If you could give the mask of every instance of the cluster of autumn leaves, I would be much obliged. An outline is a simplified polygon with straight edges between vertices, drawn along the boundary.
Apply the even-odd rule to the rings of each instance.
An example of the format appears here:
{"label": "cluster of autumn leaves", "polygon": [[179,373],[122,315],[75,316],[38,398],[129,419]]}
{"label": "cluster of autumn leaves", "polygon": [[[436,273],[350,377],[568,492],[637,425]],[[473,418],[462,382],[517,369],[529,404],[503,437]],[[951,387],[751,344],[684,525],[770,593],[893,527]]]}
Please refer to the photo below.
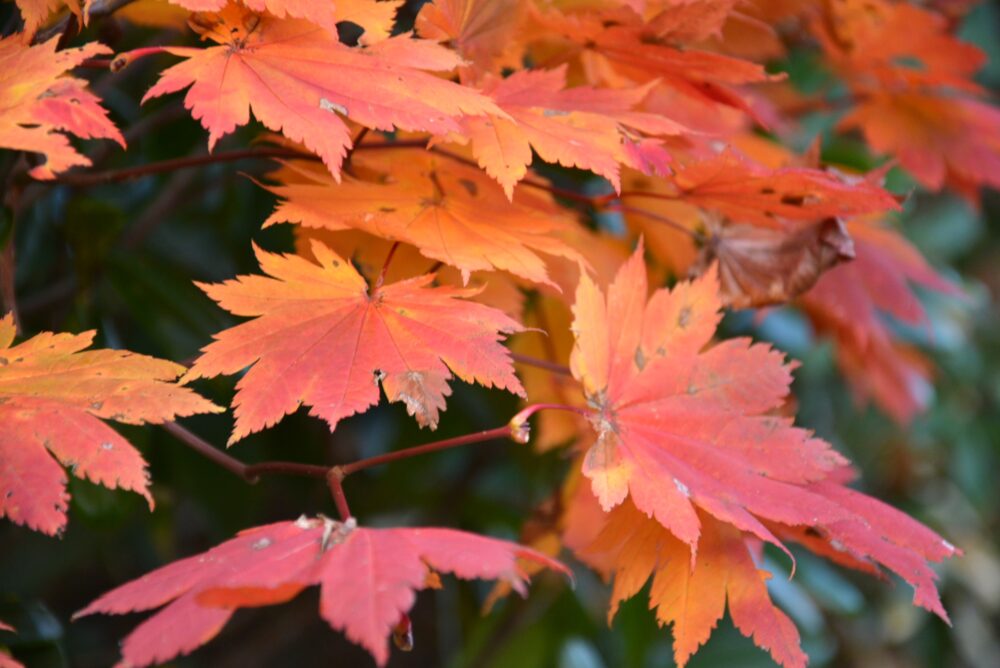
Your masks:
{"label": "cluster of autumn leaves", "polygon": [[[187,388],[194,379],[242,373],[234,392],[232,444],[304,406],[331,426],[386,399],[402,403],[422,426],[437,427],[454,377],[569,410],[539,413],[537,447],[570,447],[579,461],[559,496],[562,512],[536,550],[446,529],[368,529],[351,519],[305,519],[250,530],[202,555],[177,562],[109,593],[82,612],[116,613],[163,607],[131,634],[121,649],[129,666],[162,662],[209,641],[237,608],[286,601],[308,585],[321,585],[321,615],[385,664],[390,633],[438,572],[504,580],[517,589],[538,567],[565,568],[552,559],[563,546],[613,581],[611,611],[646,585],[659,622],[671,625],[680,666],[706,641],[727,606],[736,626],[785,667],[806,664],[794,624],[771,602],[759,563],[762,546],[796,543],[853,569],[894,572],[915,587],[915,602],[946,619],[929,564],[957,550],[911,518],[846,486],[856,476],[846,460],[785,415],[792,365],[765,344],[714,338],[723,309],[795,303],[834,345],[839,364],[858,392],[905,425],[924,405],[931,365],[894,335],[884,316],[919,325],[927,319],[911,284],[958,296],[887,220],[899,202],[880,186],[884,171],[860,176],[822,164],[817,147],[799,155],[754,130],[766,127],[779,137],[804,109],[823,109],[830,96],[806,97],[759,63],[782,56],[789,40],[814,43],[843,83],[841,132],[859,129],[873,150],[891,156],[927,189],[950,188],[971,199],[1000,175],[1000,116],[972,78],[984,56],[952,35],[953,18],[925,7],[885,0],[603,0],[582,4],[523,0],[436,0],[421,7],[413,34],[392,34],[398,1],[171,0],[204,46],[142,49],[115,58],[118,66],[161,52],[182,60],[163,71],[144,99],[185,91],[184,104],[209,133],[209,147],[255,117],[290,157],[262,183],[279,201],[265,224],[297,224],[298,252],[287,256],[256,249],[262,273],[200,287],[225,310],[248,320],[218,334],[189,368],[124,351],[86,350],[94,335],[41,334],[15,345],[13,317],[0,322],[0,515],[45,533],[57,534],[67,523],[66,469],[106,486],[137,491],[153,503],[143,459],[104,420],[149,424],[221,409]],[[88,163],[66,136],[124,140],[83,80],[64,74],[107,49],[96,43],[57,50],[58,37],[31,43],[57,2],[19,0],[26,32],[0,39],[0,146],[39,155],[29,174],[43,180]],[[530,167],[538,161],[591,171],[614,188],[598,194],[558,188]],[[584,214],[619,213],[627,234],[613,235],[583,224]],[[347,21],[363,29],[358,45],[342,44],[336,28]],[[515,351],[547,364],[515,370],[505,337]],[[93,5],[66,1],[83,23]],[[161,0],[139,0],[164,21]],[[648,294],[669,277],[691,278]]]}

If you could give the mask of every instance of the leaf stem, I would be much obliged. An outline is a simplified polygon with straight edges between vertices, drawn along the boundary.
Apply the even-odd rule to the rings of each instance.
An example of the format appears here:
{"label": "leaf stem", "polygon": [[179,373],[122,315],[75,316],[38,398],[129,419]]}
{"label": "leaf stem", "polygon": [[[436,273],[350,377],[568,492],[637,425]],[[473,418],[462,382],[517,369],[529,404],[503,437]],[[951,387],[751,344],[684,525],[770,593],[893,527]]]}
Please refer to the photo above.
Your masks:
{"label": "leaf stem", "polygon": [[[706,237],[701,233],[691,229],[684,225],[666,217],[644,209],[623,204],[617,204],[610,207],[610,210],[622,212],[645,217],[668,226],[691,237],[695,241],[702,244],[707,241]],[[637,196],[639,193],[631,193],[632,196]]]}
{"label": "leaf stem", "polygon": [[501,427],[433,442],[359,460],[337,467],[342,470],[344,477],[358,471],[376,466],[433,452],[496,439],[509,438],[512,432],[512,425],[508,424]]}
{"label": "leaf stem", "polygon": [[559,410],[569,412],[573,412],[586,417],[591,413],[583,408],[566,404],[550,403],[536,403],[526,407],[516,414],[511,420],[511,424],[523,425],[532,415],[542,410]]}
{"label": "leaf stem", "polygon": [[396,251],[400,244],[400,241],[395,241],[390,248],[380,272],[370,292],[373,296],[384,284],[390,264]]}
{"label": "leaf stem", "polygon": [[117,73],[129,65],[137,60],[151,55],[155,55],[163,53],[169,53],[169,47],[159,46],[152,46],[139,48],[129,51],[115,54],[108,64],[109,71]]}

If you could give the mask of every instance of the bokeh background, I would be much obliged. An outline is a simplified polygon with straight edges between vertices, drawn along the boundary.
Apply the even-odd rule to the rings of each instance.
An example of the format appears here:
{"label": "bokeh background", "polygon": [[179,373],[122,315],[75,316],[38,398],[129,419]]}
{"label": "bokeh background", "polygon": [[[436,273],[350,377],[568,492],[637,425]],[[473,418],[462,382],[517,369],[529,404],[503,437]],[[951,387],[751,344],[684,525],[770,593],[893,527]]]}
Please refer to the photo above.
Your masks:
{"label": "bokeh background", "polygon": [[[967,300],[924,293],[932,328],[901,332],[930,355],[939,367],[931,409],[904,430],[874,408],[857,405],[836,369],[829,344],[814,338],[804,319],[788,308],[760,321],[738,312],[723,323],[729,333],[748,333],[774,343],[802,362],[795,385],[800,424],[815,429],[860,466],[866,491],[907,510],[966,551],[941,569],[943,598],[955,624],[952,628],[912,605],[909,587],[844,571],[800,551],[796,578],[772,580],[772,595],[798,624],[813,666],[1000,666],[1000,311],[1000,194],[985,192],[978,211],[959,198],[915,193],[907,199],[902,223],[907,235],[943,274],[964,286]],[[192,358],[213,333],[236,323],[192,284],[256,271],[250,239],[270,250],[292,250],[295,241],[286,226],[260,231],[274,198],[247,178],[272,168],[262,160],[247,159],[99,186],[31,185],[22,193],[16,240],[16,290],[26,332],[99,330],[97,346],[120,347],[179,361]],[[121,428],[149,460],[157,506],[151,515],[140,498],[71,479],[71,522],[58,540],[0,522],[0,616],[20,631],[0,638],[28,667],[109,666],[117,660],[117,643],[142,617],[96,617],[70,623],[70,616],[102,592],[173,560],[203,551],[246,527],[333,510],[325,485],[309,479],[269,478],[252,487],[207,462],[158,428]],[[416,647],[410,654],[394,653],[389,666],[615,668],[672,666],[669,630],[657,628],[642,594],[624,606],[611,628],[605,622],[608,586],[580,566],[575,591],[554,576],[537,579],[528,599],[502,599],[486,617],[479,612],[490,586],[447,579],[443,590],[423,592],[412,614]],[[370,525],[440,525],[517,539],[527,518],[555,492],[571,463],[565,453],[496,442],[393,464],[355,475],[345,484],[354,512]],[[332,436],[323,422],[298,414],[240,443],[233,453],[248,463],[272,458],[332,464],[503,424],[517,408],[513,397],[458,384],[438,432],[421,432],[399,406],[383,406],[341,424]],[[219,638],[176,666],[369,666],[372,660],[319,619],[315,590],[284,606],[239,612]],[[139,107],[137,102],[165,62],[150,58],[118,74],[84,72],[129,140],[127,154],[109,143],[86,145],[99,170],[205,153],[205,133],[172,96]],[[695,667],[772,665],[770,659],[726,622],[690,664]],[[986,2],[967,16],[961,34],[989,52],[991,62],[979,78],[995,90],[1000,86],[1000,6]],[[862,169],[876,164],[860,142],[829,133],[836,115],[817,113],[801,124],[800,148],[821,133],[825,154]],[[120,50],[192,37],[112,19],[85,33]],[[805,86],[828,75],[808,51],[793,51],[786,61],[771,64]],[[231,420],[225,415],[185,420],[186,426],[213,443],[224,444]],[[227,405],[235,379],[230,377],[199,383],[198,390]],[[217,150],[247,147],[260,130],[253,124],[224,139]],[[559,170],[560,183],[583,189],[592,176]],[[13,4],[0,4],[0,27],[15,25]],[[912,193],[913,183],[897,172],[889,182],[900,192]],[[0,212],[0,240],[10,237],[11,210]],[[605,216],[589,223],[621,231],[621,222]],[[779,573],[788,569],[780,555],[769,555]]]}

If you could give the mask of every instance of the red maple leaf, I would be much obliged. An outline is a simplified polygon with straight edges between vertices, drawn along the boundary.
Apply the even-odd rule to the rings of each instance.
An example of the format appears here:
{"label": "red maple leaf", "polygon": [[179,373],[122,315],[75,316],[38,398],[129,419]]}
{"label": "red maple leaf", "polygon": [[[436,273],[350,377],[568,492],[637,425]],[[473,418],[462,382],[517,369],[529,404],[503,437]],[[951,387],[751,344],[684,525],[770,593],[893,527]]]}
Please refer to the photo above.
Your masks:
{"label": "red maple leaf", "polygon": [[239,381],[234,402],[236,422],[230,443],[273,424],[302,404],[312,407],[310,413],[327,421],[332,428],[343,418],[367,409],[378,402],[380,383],[390,401],[402,401],[422,426],[435,427],[450,390],[447,384],[453,373],[463,380],[505,389],[523,396],[523,388],[515,376],[508,351],[499,343],[504,334],[520,331],[521,326],[499,310],[463,299],[477,293],[474,289],[430,287],[434,274],[371,288],[352,266],[316,241],[311,246],[318,265],[298,256],[256,252],[266,276],[244,276],[219,284],[202,286],[206,293],[231,313],[255,319],[217,334],[191,368],[184,380],[235,373],[249,366],[250,370]]}
{"label": "red maple leaf", "polygon": [[790,367],[768,346],[736,338],[708,347],[721,315],[715,270],[690,283],[681,283],[671,291],[659,290],[647,301],[647,282],[642,246],[619,271],[605,296],[588,276],[582,277],[574,306],[576,344],[570,364],[593,409],[591,420],[599,438],[586,455],[583,469],[604,509],[608,511],[630,497],[638,509],[652,516],[695,551],[700,525],[695,508],[770,542],[781,545],[757,517],[793,524],[815,524],[818,518],[839,519],[844,513],[834,504],[804,488],[802,484],[823,478],[844,460],[824,442],[795,427],[787,419],[766,414],[783,403],[791,381]]}
{"label": "red maple leaf", "polygon": [[192,25],[206,38],[219,44],[208,48],[169,48],[165,50],[187,60],[164,71],[158,83],[145,94],[145,100],[188,88],[184,104],[209,132],[209,148],[237,127],[248,124],[251,110],[260,123],[317,153],[336,178],[352,139],[339,113],[369,128],[383,130],[402,129],[442,134],[460,130],[459,120],[464,114],[503,113],[482,93],[437,77],[429,72],[450,71],[461,62],[455,53],[435,43],[400,35],[366,47],[347,47],[334,34],[307,21],[255,13],[231,2],[217,14],[196,15]]}
{"label": "red maple leaf", "polygon": [[376,529],[357,526],[352,517],[348,522],[302,518],[293,522],[283,522],[251,529],[201,555],[180,560],[103,595],[74,617],[100,612],[114,614],[164,607],[134,630],[122,643],[123,665],[140,666],[165,662],[180,654],[186,654],[215,637],[237,608],[269,605],[288,601],[308,586],[320,585],[320,614],[333,628],[343,631],[350,640],[365,647],[381,667],[389,660],[388,638],[394,627],[415,602],[415,591],[437,585],[436,573],[452,573],[460,578],[503,579],[523,595],[526,577],[516,561],[526,559],[570,575],[566,567],[539,552],[508,542],[454,530],[435,528]]}
{"label": "red maple leaf", "polygon": [[861,400],[873,399],[898,422],[906,424],[927,405],[931,365],[917,350],[900,342],[883,317],[888,315],[906,324],[920,326],[927,323],[926,312],[910,285],[916,285],[957,297],[963,294],[956,286],[944,280],[899,232],[881,222],[864,219],[848,221],[847,228],[854,240],[855,260],[830,270],[799,301],[819,331],[833,338],[838,363]]}

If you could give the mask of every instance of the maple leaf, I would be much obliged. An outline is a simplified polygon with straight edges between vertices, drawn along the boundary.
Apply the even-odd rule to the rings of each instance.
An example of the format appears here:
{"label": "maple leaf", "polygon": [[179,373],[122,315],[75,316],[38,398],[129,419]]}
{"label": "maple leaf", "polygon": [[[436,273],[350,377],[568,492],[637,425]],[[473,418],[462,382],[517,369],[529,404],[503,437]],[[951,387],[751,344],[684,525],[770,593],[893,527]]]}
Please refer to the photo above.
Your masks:
{"label": "maple leaf", "polygon": [[881,315],[887,314],[904,323],[920,327],[928,321],[920,301],[910,288],[912,284],[957,297],[963,295],[960,290],[937,274],[916,249],[899,233],[879,220],[853,219],[846,224],[854,241],[855,261],[835,268],[823,276],[811,290],[801,297],[800,303],[819,331],[833,336],[838,363],[861,399],[873,398],[889,415],[902,424],[906,424],[925,407],[929,396],[929,363],[913,350],[899,343]]}
{"label": "maple leaf", "polygon": [[721,35],[723,26],[732,13],[737,0],[685,0],[679,3],[672,0],[652,0],[648,2],[630,3],[636,14],[647,17],[645,23],[649,35],[657,37],[657,41],[675,43],[698,43]]}
{"label": "maple leaf", "polygon": [[757,307],[787,302],[810,289],[825,271],[840,263],[855,259],[853,243],[843,222],[834,217],[815,223],[777,229],[752,225],[726,225],[710,220],[709,236],[690,272],[693,276],[703,274],[714,262],[718,262],[721,298],[724,305],[738,308]]}
{"label": "maple leaf", "polygon": [[68,132],[85,139],[96,138],[112,139],[125,148],[125,140],[100,105],[98,98],[86,89],[86,80],[62,75],[92,56],[111,52],[96,41],[77,48],[56,51],[59,36],[37,45],[26,45],[18,34],[0,39],[0,147],[42,154],[46,161],[28,172],[37,179],[52,179],[56,174],[74,166],[89,166],[91,161],[76,151],[63,132]]}
{"label": "maple leaf", "polygon": [[594,410],[590,418],[598,437],[586,454],[583,471],[606,512],[629,497],[642,512],[652,516],[695,551],[700,525],[694,506],[761,539],[781,545],[757,516],[790,524],[814,524],[819,517],[840,518],[843,511],[800,485],[821,478],[844,461],[827,444],[779,417],[765,415],[782,404],[791,381],[790,369],[771,347],[736,338],[704,349],[715,332],[721,306],[715,270],[692,282],[679,283],[672,291],[658,290],[646,303],[647,280],[641,245],[618,273],[605,296],[587,275],[581,279],[573,309],[576,341],[570,365]]}
{"label": "maple leaf", "polygon": [[458,270],[428,259],[414,247],[373,236],[356,230],[336,232],[323,229],[296,227],[296,253],[303,257],[315,259],[311,249],[314,241],[318,241],[341,257],[347,259],[362,275],[375,276],[380,275],[389,252],[395,247],[392,261],[385,273],[384,284],[434,272],[436,284],[476,289],[469,299],[500,310],[516,319],[523,313],[526,296],[521,286],[510,276],[496,272],[477,273],[466,283]]}
{"label": "maple leaf", "polygon": [[77,335],[44,333],[12,346],[15,330],[12,314],[0,319],[0,422],[5,426],[0,436],[0,514],[19,524],[52,535],[65,528],[68,497],[64,467],[69,467],[73,474],[112,489],[128,489],[144,496],[152,509],[153,499],[148,490],[149,480],[142,457],[124,438],[100,420],[105,418],[128,424],[160,423],[196,413],[214,412],[222,410],[196,394],[171,382],[184,370],[179,365],[126,351],[108,350],[83,351],[92,343],[94,331]]}
{"label": "maple leaf", "polygon": [[859,129],[874,150],[893,155],[923,186],[937,191],[947,184],[975,202],[979,185],[1000,186],[1000,112],[987,104],[955,94],[981,95],[986,91],[971,79],[987,60],[982,50],[949,34],[949,22],[940,14],[904,3],[878,2],[829,3],[827,22],[813,21],[813,28],[830,60],[860,99],[856,106],[838,123],[838,129]]}
{"label": "maple leaf", "polygon": [[766,584],[771,575],[756,566],[751,541],[732,527],[699,512],[702,527],[697,559],[692,566],[689,561],[689,547],[627,501],[612,511],[604,520],[600,534],[579,555],[586,561],[594,558],[607,564],[614,580],[608,617],[610,623],[621,602],[636,595],[652,576],[649,594],[650,608],[656,608],[656,619],[661,626],[671,624],[674,641],[674,659],[681,668],[708,639],[727,607],[737,629],[767,651],[777,663],[788,668],[806,666],[808,658],[801,648],[799,634],[793,622],[770,601]]}
{"label": "maple leaf", "polygon": [[[772,80],[763,67],[756,63],[697,48],[681,48],[667,43],[670,34],[662,41],[650,35],[650,27],[635,12],[609,11],[585,11],[565,14],[554,9],[542,11],[531,4],[532,16],[540,42],[545,45],[542,53],[551,54],[547,63],[577,62],[590,84],[619,88],[639,84],[653,84],[653,92],[645,108],[695,129],[712,130],[715,116],[730,110],[752,115],[753,111],[747,97],[736,90],[735,86]],[[663,30],[680,30],[680,26],[669,27],[669,20]],[[677,12],[675,5],[666,12]]]}
{"label": "maple leaf", "polygon": [[414,24],[421,37],[450,43],[461,56],[471,64],[462,70],[469,71],[471,80],[476,81],[487,72],[496,72],[504,66],[519,70],[524,46],[517,33],[524,17],[524,4],[518,0],[437,0],[423,4]]}
{"label": "maple leaf", "polygon": [[869,180],[847,179],[830,172],[802,167],[766,167],[740,155],[734,151],[728,150],[714,156],[675,164],[672,180],[677,190],[677,199],[718,213],[737,223],[749,223],[767,227],[776,227],[775,219],[802,221],[816,221],[827,218],[854,216],[899,209],[898,205],[889,193]]}
{"label": "maple leaf", "polygon": [[812,27],[831,64],[841,73],[855,90],[865,92],[913,90],[920,88],[949,87],[975,93],[983,89],[970,78],[986,63],[986,56],[978,47],[961,41],[949,33],[948,19],[935,12],[906,3],[891,3],[878,0],[825,3],[827,21],[813,20]]}
{"label": "maple leaf", "polygon": [[935,583],[937,576],[927,562],[938,562],[962,553],[936,533],[900,511],[878,500],[845,486],[853,472],[846,469],[810,486],[812,491],[829,499],[850,512],[851,518],[828,523],[822,522],[806,530],[802,528],[774,527],[779,534],[791,540],[796,540],[812,550],[846,566],[878,574],[880,565],[895,573],[914,588],[914,603],[932,612],[950,624],[948,616],[941,602]]}
{"label": "maple leaf", "polygon": [[471,289],[429,286],[435,275],[431,274],[370,289],[361,275],[348,263],[316,241],[310,246],[318,265],[299,256],[272,254],[256,249],[258,260],[266,276],[246,276],[201,288],[230,313],[255,319],[217,334],[185,376],[184,381],[249,370],[239,381],[233,403],[236,422],[230,443],[273,424],[302,404],[310,406],[310,414],[325,419],[333,430],[340,419],[365,410],[379,401],[379,382],[390,401],[402,401],[422,426],[436,427],[439,413],[444,407],[452,373],[466,381],[507,390],[523,396],[524,391],[514,373],[508,352],[499,342],[504,335],[522,330],[518,323],[496,309],[463,299],[477,292]]}
{"label": "maple leaf", "polygon": [[948,184],[975,202],[981,184],[1000,189],[1000,110],[979,101],[915,92],[888,94],[872,94],[842,119],[839,125],[841,129],[859,128],[870,146],[876,151],[893,155],[916,180],[929,189],[938,190]]}
{"label": "maple leaf", "polygon": [[403,129],[443,134],[460,130],[459,118],[466,114],[502,113],[489,99],[478,92],[428,73],[453,70],[461,61],[455,53],[430,41],[413,39],[403,34],[366,47],[347,47],[335,35],[307,21],[255,13],[230,2],[219,14],[197,14],[191,25],[204,37],[220,44],[206,49],[173,47],[165,50],[187,60],[164,71],[158,83],[147,92],[143,101],[190,87],[184,104],[209,132],[209,148],[237,127],[248,124],[251,110],[259,122],[316,152],[337,179],[351,136],[339,113],[369,128],[382,130]]}
{"label": "maple leaf", "polygon": [[588,87],[565,89],[566,70],[564,66],[550,71],[520,71],[504,79],[492,78],[485,83],[484,90],[505,113],[466,118],[463,123],[464,134],[471,139],[473,153],[481,166],[502,185],[509,198],[512,194],[514,185],[526,175],[534,150],[543,161],[589,170],[608,179],[616,189],[620,189],[620,162],[641,170],[646,163],[665,165],[668,156],[656,144],[643,139],[644,135],[674,135],[686,132],[685,127],[664,117],[633,110],[648,93],[648,88],[616,89],[599,89]]}
{"label": "maple leaf", "polygon": [[524,595],[526,578],[516,560],[524,558],[569,575],[566,567],[545,555],[516,544],[454,530],[435,528],[376,529],[357,526],[353,518],[346,522],[302,517],[296,522],[282,522],[251,529],[201,555],[180,560],[103,595],[74,617],[100,612],[114,614],[165,607],[136,628],[122,643],[123,663],[134,667],[160,663],[191,651],[212,639],[238,607],[255,607],[285,602],[310,585],[320,585],[320,614],[333,628],[343,631],[349,640],[366,648],[381,667],[389,660],[388,638],[398,620],[413,606],[416,591],[437,583],[436,573],[452,573],[460,578],[503,579]]}
{"label": "maple leaf", "polygon": [[554,285],[547,274],[546,265],[537,253],[562,257],[579,262],[583,259],[557,235],[575,226],[575,221],[543,194],[521,192],[509,202],[500,187],[480,170],[428,152],[387,149],[353,157],[352,166],[355,172],[372,171],[372,179],[347,178],[339,185],[327,174],[318,174],[303,164],[293,164],[288,176],[299,181],[268,189],[284,199],[265,223],[293,222],[314,228],[334,230],[357,229],[385,238],[402,241],[416,246],[426,256],[460,269],[467,283],[470,272],[495,269],[504,270],[535,283]]}
{"label": "maple leaf", "polygon": [[[241,5],[254,12],[267,13],[278,18],[295,18],[307,20],[328,30],[332,35],[337,35],[337,22],[350,21],[365,29],[365,36],[374,41],[388,37],[395,20],[395,15],[402,3],[398,0],[338,0],[334,2],[326,2],[313,0],[238,0]],[[215,12],[224,11],[230,0],[169,0],[174,4],[178,5],[192,12]]]}
{"label": "maple leaf", "polygon": [[[788,666],[804,666],[806,658],[799,645],[799,634],[789,619],[770,602],[765,584],[771,575],[755,566],[761,555],[759,541],[699,511],[702,530],[695,561],[690,560],[689,547],[628,500],[605,514],[588,488],[578,485],[571,479],[564,488],[565,510],[560,524],[564,543],[584,562],[613,581],[608,617],[611,622],[621,602],[637,594],[652,576],[648,599],[660,624],[673,626],[675,661],[682,667],[709,638],[727,603],[736,628],[769,652],[778,663]],[[844,486],[853,475],[849,467],[842,467],[823,480],[809,485],[811,491],[842,507],[845,516],[833,522],[793,527],[768,522],[768,527],[784,540],[799,542],[813,551],[847,567],[878,575],[882,565],[894,572],[914,587],[914,602],[948,621],[935,586],[936,575],[927,563],[959,554],[958,550],[930,529],[890,506]]]}

